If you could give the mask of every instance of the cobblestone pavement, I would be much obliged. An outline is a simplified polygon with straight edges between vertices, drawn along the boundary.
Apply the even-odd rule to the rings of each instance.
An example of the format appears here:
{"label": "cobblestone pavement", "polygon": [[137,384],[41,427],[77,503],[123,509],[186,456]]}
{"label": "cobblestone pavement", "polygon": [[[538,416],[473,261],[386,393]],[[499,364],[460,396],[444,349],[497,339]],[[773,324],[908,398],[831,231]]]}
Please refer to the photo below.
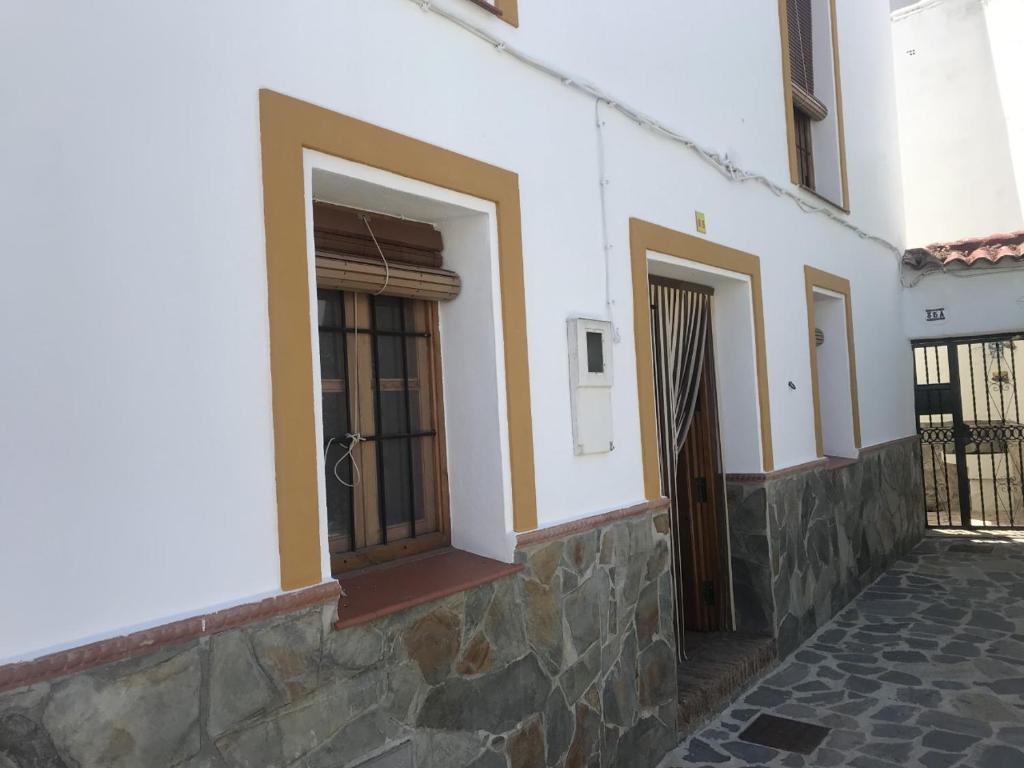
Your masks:
{"label": "cobblestone pavement", "polygon": [[[859,596],[831,622],[719,717],[667,755],[660,768],[683,766],[750,767],[850,766],[854,768],[1024,768],[1024,542],[1019,537],[947,536],[932,534]],[[810,755],[779,751],[739,740],[739,733],[762,712],[828,727],[832,731]]]}

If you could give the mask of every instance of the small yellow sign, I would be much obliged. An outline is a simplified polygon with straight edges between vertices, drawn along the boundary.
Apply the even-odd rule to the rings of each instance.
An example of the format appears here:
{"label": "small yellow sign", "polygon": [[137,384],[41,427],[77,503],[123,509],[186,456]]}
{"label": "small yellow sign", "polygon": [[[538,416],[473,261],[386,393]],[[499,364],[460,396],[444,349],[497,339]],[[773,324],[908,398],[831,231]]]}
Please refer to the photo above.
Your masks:
{"label": "small yellow sign", "polygon": [[700,211],[695,211],[696,229],[698,233],[706,233],[706,223],[705,214]]}

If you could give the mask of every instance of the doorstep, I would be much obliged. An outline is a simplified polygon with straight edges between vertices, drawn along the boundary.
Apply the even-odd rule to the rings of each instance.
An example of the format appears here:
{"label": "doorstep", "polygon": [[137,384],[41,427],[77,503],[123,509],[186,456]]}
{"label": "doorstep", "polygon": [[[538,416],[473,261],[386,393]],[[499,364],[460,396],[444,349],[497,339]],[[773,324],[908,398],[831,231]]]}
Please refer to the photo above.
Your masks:
{"label": "doorstep", "polygon": [[704,633],[688,632],[685,636],[687,659],[678,664],[679,699],[678,724],[681,736],[687,734],[727,707],[750,684],[778,663],[776,644],[772,637],[732,632],[718,632]]}

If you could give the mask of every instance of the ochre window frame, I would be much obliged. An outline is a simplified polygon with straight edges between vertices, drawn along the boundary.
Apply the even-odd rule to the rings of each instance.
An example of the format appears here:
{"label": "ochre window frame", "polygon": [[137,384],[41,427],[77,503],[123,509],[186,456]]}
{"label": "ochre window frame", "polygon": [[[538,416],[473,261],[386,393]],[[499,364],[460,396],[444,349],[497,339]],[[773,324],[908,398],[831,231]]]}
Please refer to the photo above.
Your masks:
{"label": "ochre window frame", "polygon": [[[837,202],[825,198],[815,190],[809,191],[849,214],[849,194],[844,123],[836,0],[828,0],[829,4],[835,92],[835,100],[842,200]],[[778,0],[782,62],[784,105],[784,111],[786,122],[790,176],[792,184],[805,189],[800,182],[797,158],[793,92],[790,61],[787,0]]]}
{"label": "ochre window frame", "polygon": [[646,500],[656,500],[662,498],[657,433],[654,372],[650,319],[648,252],[650,251],[744,275],[750,279],[763,471],[768,473],[774,469],[760,262],[757,256],[639,219],[631,218],[629,223],[636,371],[644,490]]}
{"label": "ochre window frame", "polygon": [[471,0],[469,1],[489,11],[502,20],[514,27],[518,28],[519,24],[518,9],[518,0],[485,0]]}
{"label": "ochre window frame", "polygon": [[855,448],[860,449],[862,444],[859,408],[851,292],[850,284],[847,279],[831,273],[805,265],[805,291],[807,307],[808,338],[816,451],[818,457],[824,456],[819,385],[818,378],[816,328],[814,309],[814,288],[822,289],[842,295],[844,299],[851,401],[851,413]]}
{"label": "ochre window frame", "polygon": [[303,149],[310,149],[493,202],[496,209],[510,465],[514,530],[523,532],[537,527],[537,520],[518,175],[514,173],[299,100],[264,88],[259,94],[263,191],[266,238],[272,396],[281,589],[291,590],[322,582],[314,375],[307,250],[306,199]]}

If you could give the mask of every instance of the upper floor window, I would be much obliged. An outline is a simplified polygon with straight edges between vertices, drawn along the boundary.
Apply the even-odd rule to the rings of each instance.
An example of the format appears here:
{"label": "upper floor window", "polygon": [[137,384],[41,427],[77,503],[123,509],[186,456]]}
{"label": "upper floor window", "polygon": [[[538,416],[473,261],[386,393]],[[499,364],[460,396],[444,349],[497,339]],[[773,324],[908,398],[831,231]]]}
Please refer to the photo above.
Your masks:
{"label": "upper floor window", "polygon": [[841,95],[834,0],[780,0],[785,45],[784,54],[788,78],[785,86],[787,107],[791,115],[789,135],[791,172],[793,182],[816,193],[843,208],[847,207],[847,190]]}

